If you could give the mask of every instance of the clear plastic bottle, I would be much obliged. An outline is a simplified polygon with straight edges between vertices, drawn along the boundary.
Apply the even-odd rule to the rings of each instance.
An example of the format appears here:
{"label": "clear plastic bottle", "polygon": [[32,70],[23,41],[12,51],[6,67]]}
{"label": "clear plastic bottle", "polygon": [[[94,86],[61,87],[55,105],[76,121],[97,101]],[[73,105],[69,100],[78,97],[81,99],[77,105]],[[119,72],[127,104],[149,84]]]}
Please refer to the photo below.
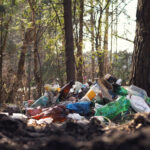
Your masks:
{"label": "clear plastic bottle", "polygon": [[89,101],[93,100],[96,96],[98,94],[101,92],[100,89],[99,85],[96,83],[96,84],[92,86],[86,94],[80,101]]}

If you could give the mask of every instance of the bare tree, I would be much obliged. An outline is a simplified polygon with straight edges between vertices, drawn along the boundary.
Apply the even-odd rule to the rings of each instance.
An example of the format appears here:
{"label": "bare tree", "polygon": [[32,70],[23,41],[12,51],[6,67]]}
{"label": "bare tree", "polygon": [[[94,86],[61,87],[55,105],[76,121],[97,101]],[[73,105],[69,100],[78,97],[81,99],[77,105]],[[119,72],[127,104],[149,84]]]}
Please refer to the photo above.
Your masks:
{"label": "bare tree", "polygon": [[71,80],[75,80],[75,61],[74,52],[73,35],[72,18],[72,1],[70,0],[64,0],[63,7],[64,5],[64,16],[65,32],[65,51],[66,61],[66,65],[67,81],[69,82]]}

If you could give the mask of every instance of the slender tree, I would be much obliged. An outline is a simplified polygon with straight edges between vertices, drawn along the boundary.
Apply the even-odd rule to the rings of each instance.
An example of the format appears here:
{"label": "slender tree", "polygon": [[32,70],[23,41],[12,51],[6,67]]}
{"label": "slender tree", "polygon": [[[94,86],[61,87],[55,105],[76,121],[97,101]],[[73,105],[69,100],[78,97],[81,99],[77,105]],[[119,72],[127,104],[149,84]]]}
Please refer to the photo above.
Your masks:
{"label": "slender tree", "polygon": [[71,80],[75,80],[75,61],[74,52],[73,35],[72,18],[72,1],[70,0],[64,0],[63,7],[64,5],[64,16],[65,32],[65,51],[66,61],[66,65],[67,81],[69,82]]}
{"label": "slender tree", "polygon": [[8,35],[8,31],[11,20],[11,18],[12,18],[10,14],[8,15],[6,15],[5,8],[2,0],[0,3],[0,100],[2,99],[3,83],[3,60],[4,52],[6,48],[6,46]]}
{"label": "slender tree", "polygon": [[77,49],[77,80],[81,82],[83,82],[83,57],[82,54],[83,56],[82,52],[83,40],[83,20],[84,6],[84,0],[80,0],[80,21],[79,36],[79,41]]}
{"label": "slender tree", "polygon": [[92,81],[94,81],[95,73],[95,62],[94,47],[94,35],[95,37],[94,30],[94,11],[93,4],[93,0],[90,0],[91,9],[90,12],[90,17],[91,31],[91,46],[92,50],[91,48],[92,54],[92,59],[91,57],[92,67]]}
{"label": "slender tree", "polygon": [[[109,64],[108,53],[108,29],[109,25],[108,27],[109,13],[109,5],[110,7],[109,3],[106,8],[105,15],[105,24],[104,39],[104,64],[103,62],[104,66],[104,74],[108,73]],[[106,4],[107,2],[109,0],[106,0]]]}
{"label": "slender tree", "polygon": [[29,5],[32,13],[32,25],[34,33],[33,50],[34,48],[34,73],[37,89],[37,98],[41,96],[42,94],[42,79],[40,70],[38,66],[41,66],[37,64],[39,63],[38,59],[39,61],[38,45],[38,31],[36,23],[36,12],[37,2],[34,0],[28,0]]}
{"label": "slender tree", "polygon": [[23,28],[23,39],[22,43],[23,41],[22,49],[19,60],[18,65],[17,71],[17,75],[14,81],[13,86],[13,87],[8,94],[8,98],[7,98],[6,102],[14,102],[16,94],[17,91],[21,83],[24,72],[25,58],[26,58],[25,55],[26,57],[27,48],[28,44],[33,41],[33,30],[32,28],[28,28],[25,32]]}

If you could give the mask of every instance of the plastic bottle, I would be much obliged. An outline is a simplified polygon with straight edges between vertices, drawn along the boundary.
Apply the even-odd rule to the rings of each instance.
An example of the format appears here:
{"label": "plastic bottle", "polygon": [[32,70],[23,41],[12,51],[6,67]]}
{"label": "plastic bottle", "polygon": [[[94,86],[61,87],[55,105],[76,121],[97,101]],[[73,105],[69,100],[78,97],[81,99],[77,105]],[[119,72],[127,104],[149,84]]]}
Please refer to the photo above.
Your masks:
{"label": "plastic bottle", "polygon": [[129,100],[125,98],[127,97],[123,96],[122,97],[113,102],[111,102],[108,104],[107,104],[101,108],[98,108],[95,113],[95,116],[104,116],[110,119],[113,119],[114,118],[122,112],[127,111],[131,105]]}
{"label": "plastic bottle", "polygon": [[99,85],[97,83],[93,86],[92,86],[86,94],[80,101],[89,101],[93,100],[96,96],[98,94],[101,92],[100,89]]}
{"label": "plastic bottle", "polygon": [[145,97],[145,100],[148,105],[150,105],[150,97]]}
{"label": "plastic bottle", "polygon": [[39,106],[46,107],[47,104],[49,99],[48,100],[48,95],[46,93],[45,95],[41,97],[37,100],[30,106],[33,108],[35,108]]}
{"label": "plastic bottle", "polygon": [[65,85],[61,88],[60,93],[58,99],[60,100],[64,100],[67,96],[74,83],[74,81],[71,81]]}
{"label": "plastic bottle", "polygon": [[114,93],[118,95],[124,96],[128,95],[128,91],[126,89],[119,85],[115,86],[114,84],[113,89]]}

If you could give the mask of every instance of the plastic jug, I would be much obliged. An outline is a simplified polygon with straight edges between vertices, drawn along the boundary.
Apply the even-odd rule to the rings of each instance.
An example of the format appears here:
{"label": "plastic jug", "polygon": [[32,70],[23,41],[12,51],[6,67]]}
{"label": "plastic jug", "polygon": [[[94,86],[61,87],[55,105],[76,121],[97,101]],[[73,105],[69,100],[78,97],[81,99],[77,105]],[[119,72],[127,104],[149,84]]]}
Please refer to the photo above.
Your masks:
{"label": "plastic jug", "polygon": [[86,94],[80,101],[89,101],[93,100],[96,96],[98,94],[101,92],[100,89],[99,85],[97,83],[93,86],[92,86]]}

